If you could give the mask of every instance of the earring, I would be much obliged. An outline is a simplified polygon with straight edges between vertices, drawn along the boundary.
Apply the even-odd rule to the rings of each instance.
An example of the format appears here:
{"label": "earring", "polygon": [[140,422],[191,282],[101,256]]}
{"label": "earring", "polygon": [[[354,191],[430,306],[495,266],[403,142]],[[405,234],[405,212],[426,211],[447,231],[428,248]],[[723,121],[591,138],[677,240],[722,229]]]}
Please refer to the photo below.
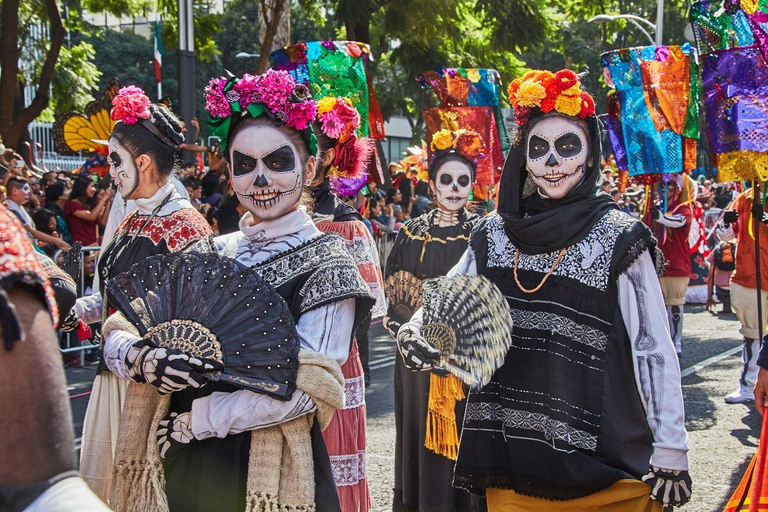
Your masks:
{"label": "earring", "polygon": [[309,187],[311,184],[311,180],[309,179],[308,178],[305,182],[305,186]]}

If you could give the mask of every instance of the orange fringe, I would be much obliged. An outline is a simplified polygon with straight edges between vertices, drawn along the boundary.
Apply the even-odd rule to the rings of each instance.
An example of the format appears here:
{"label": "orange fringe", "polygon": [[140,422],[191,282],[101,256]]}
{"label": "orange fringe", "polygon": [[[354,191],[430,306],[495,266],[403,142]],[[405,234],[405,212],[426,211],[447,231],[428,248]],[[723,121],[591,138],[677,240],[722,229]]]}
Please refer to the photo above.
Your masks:
{"label": "orange fringe", "polygon": [[461,381],[453,375],[443,377],[430,373],[430,387],[426,428],[425,448],[455,461],[458,451],[459,439],[455,413],[456,402],[465,398]]}

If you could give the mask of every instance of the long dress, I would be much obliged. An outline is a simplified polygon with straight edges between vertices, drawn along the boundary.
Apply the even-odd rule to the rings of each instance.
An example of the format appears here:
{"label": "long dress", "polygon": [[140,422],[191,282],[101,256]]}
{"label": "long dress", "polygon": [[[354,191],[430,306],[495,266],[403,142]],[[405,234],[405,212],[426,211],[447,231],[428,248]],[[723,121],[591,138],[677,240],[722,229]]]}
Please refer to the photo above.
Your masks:
{"label": "long dress", "polygon": [[[171,253],[183,250],[193,243],[213,233],[203,216],[168,183],[159,189],[152,197],[136,200],[138,209],[122,222],[110,243],[101,252],[98,265],[100,280],[100,291],[93,295],[79,299],[75,307],[79,317],[87,323],[101,322],[108,308],[103,299],[106,283],[121,272],[125,272],[134,264],[154,255]],[[84,420],[80,466],[81,475],[98,496],[106,502],[110,498],[114,450],[117,440],[120,417],[126,394],[127,382],[117,378],[107,370],[102,357],[93,386]]]}
{"label": "long dress", "polygon": [[[468,493],[452,487],[452,481],[454,461],[425,448],[427,412],[430,387],[430,372],[413,372],[405,367],[400,357],[396,357],[394,381],[396,434],[395,457],[395,478],[393,510],[398,511],[440,511],[473,510],[478,507],[477,500]],[[420,280],[443,276],[457,263],[467,247],[471,230],[478,220],[477,216],[463,210],[459,213],[458,224],[447,227],[436,226],[437,209],[415,219],[402,227],[398,234],[387,262],[386,273],[388,281],[399,271],[407,271]],[[396,311],[399,306],[410,308],[411,304],[398,304],[398,298],[389,294],[388,327],[393,332],[399,327]],[[465,401],[458,401],[455,409],[457,424],[461,428]]]}
{"label": "long dress", "polygon": [[[343,512],[366,511],[370,509],[370,495],[367,481],[365,381],[356,339],[348,358],[341,369],[345,379],[345,408],[334,413],[334,418],[323,434],[330,458],[334,478]],[[371,315],[374,319],[386,313],[386,303],[378,254],[373,238],[356,210],[342,202],[335,196],[326,182],[313,189],[315,224],[320,231],[337,233],[343,238],[348,251],[353,258],[361,275],[369,286],[376,299]]]}
{"label": "long dress", "polygon": [[[360,277],[340,238],[334,234],[321,234],[303,208],[273,220],[254,224],[250,214],[244,215],[238,232],[204,240],[190,250],[216,252],[252,268],[273,286],[286,302],[295,320],[301,348],[327,355],[342,364],[349,354],[354,328],[368,313],[373,301],[368,287]],[[198,389],[189,388],[171,395],[170,411],[180,413],[192,411],[190,428],[196,440],[164,461],[165,490],[171,512],[239,512],[246,509],[246,492],[251,431],[280,424],[313,412],[316,405],[305,391],[295,390],[289,401],[280,401],[266,395],[238,389],[223,383],[210,383]],[[324,511],[340,510],[330,463],[316,420],[312,429],[312,449],[314,460],[316,509]],[[123,359],[107,357],[110,367],[117,374],[126,375]],[[120,340],[106,340],[105,353],[123,353]]]}

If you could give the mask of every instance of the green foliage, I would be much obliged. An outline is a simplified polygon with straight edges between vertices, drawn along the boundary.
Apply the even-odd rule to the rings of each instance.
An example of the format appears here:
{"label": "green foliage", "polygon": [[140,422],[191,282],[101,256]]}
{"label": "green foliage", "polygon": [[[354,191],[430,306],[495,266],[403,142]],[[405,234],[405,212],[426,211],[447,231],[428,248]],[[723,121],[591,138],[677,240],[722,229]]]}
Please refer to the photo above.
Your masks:
{"label": "green foliage", "polygon": [[94,46],[84,41],[69,48],[63,46],[56,66],[51,84],[52,90],[52,99],[49,108],[55,112],[82,111],[88,103],[94,99],[90,92],[97,89],[101,73],[94,63],[95,53]]}
{"label": "green foliage", "polygon": [[256,54],[260,51],[259,35],[258,4],[257,0],[233,0],[226,5],[219,22],[219,28],[214,40],[221,53],[223,67],[238,76],[255,69],[257,59],[253,58],[247,59],[237,59],[235,55],[241,52]]}

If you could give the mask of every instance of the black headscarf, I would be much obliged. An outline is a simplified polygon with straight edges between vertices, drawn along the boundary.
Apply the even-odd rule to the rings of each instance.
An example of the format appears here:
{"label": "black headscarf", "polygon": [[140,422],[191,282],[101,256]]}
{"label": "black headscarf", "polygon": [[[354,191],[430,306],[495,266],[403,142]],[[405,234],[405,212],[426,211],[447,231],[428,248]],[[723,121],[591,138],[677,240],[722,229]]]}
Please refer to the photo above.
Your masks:
{"label": "black headscarf", "polygon": [[583,180],[562,199],[546,199],[536,192],[523,199],[523,190],[528,173],[526,169],[527,137],[533,122],[544,116],[537,110],[531,116],[530,121],[520,128],[515,143],[507,157],[500,182],[498,212],[504,221],[506,234],[516,247],[526,254],[541,254],[551,252],[574,245],[587,236],[593,225],[604,216],[607,210],[619,208],[611,197],[600,189],[601,167],[601,146],[597,119],[593,116],[586,118],[592,143],[591,153],[592,165],[587,167]]}

